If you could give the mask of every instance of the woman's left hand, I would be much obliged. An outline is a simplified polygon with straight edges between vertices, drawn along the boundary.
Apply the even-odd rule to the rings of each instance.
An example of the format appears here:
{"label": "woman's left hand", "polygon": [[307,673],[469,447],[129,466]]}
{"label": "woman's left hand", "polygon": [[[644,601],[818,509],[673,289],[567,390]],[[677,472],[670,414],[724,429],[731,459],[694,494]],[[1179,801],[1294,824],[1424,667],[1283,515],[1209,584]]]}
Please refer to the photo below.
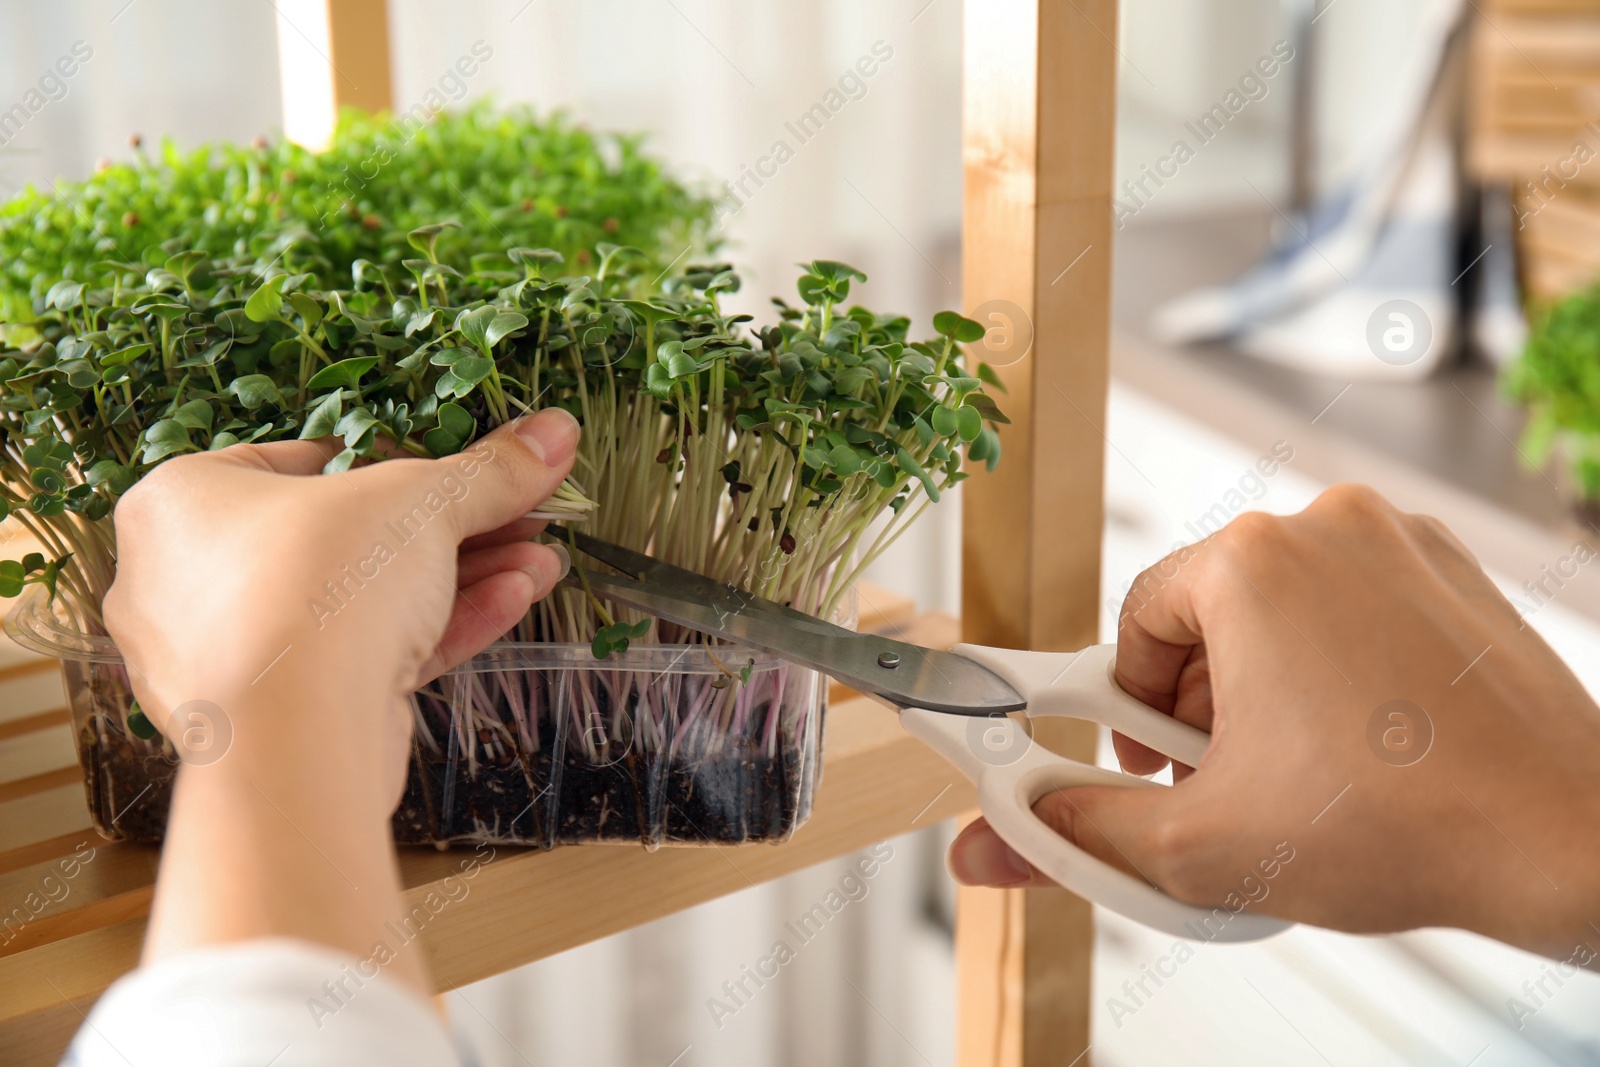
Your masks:
{"label": "woman's left hand", "polygon": [[[568,564],[561,549],[529,542],[543,525],[523,518],[557,489],[573,464],[580,429],[570,414],[551,408],[497,430],[460,455],[434,460],[397,458],[334,475],[317,476],[339,444],[325,440],[246,445],[170,460],[142,480],[118,503],[118,575],[103,604],[107,628],[127,661],[134,693],[150,722],[172,742],[183,762],[175,787],[146,950],[147,961],[192,948],[271,936],[300,937],[363,958],[403,913],[389,820],[403,787],[411,740],[411,692],[499,637],[559,582]],[[423,961],[404,952],[387,970],[425,992]]]}
{"label": "woman's left hand", "polygon": [[396,459],[329,476],[316,476],[338,446],[336,439],[234,446],[220,451],[176,458],[156,469],[124,496],[117,509],[118,572],[104,605],[107,627],[131,667],[140,704],[159,729],[178,705],[197,698],[223,707],[277,675],[320,678],[399,698],[474,654],[510,627],[564,575],[567,560],[561,548],[530,543],[543,524],[523,518],[557,488],[572,466],[579,431],[575,419],[552,408],[490,434],[461,454],[436,460]]}

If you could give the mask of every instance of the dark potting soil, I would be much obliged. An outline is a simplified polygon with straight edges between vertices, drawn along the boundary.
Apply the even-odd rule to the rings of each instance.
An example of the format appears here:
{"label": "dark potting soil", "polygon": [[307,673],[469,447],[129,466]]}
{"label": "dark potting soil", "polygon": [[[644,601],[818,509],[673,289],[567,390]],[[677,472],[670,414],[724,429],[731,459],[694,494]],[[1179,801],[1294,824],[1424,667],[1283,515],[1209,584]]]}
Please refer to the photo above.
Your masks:
{"label": "dark potting soil", "polygon": [[[661,754],[629,752],[614,761],[599,764],[568,748],[552,722],[540,722],[540,750],[530,755],[500,747],[495,758],[481,759],[470,773],[466,758],[414,749],[407,781],[392,823],[396,843],[417,844],[489,842],[543,847],[594,842],[639,842],[645,845],[781,841],[788,838],[809,813],[811,799],[803,776],[803,753],[791,744],[769,757],[752,738],[727,738],[718,754],[668,759]],[[163,839],[178,763],[125,736],[118,728],[96,729],[107,717],[97,716],[86,725],[79,746],[94,823],[108,837],[157,844]]]}
{"label": "dark potting soil", "polygon": [[158,753],[148,754],[143,747],[117,731],[96,731],[95,719],[85,725],[79,741],[79,753],[84,765],[93,822],[103,835],[142,843],[159,843],[163,839],[178,763]]}
{"label": "dark potting soil", "polygon": [[468,771],[466,758],[416,753],[404,797],[393,821],[397,843],[429,843],[440,840],[536,845],[542,847],[593,842],[639,842],[649,847],[670,843],[730,843],[787,839],[809,810],[809,797],[803,795],[802,754],[795,748],[783,748],[772,758],[742,739],[733,739],[720,754],[668,761],[662,754],[630,752],[610,762],[595,762],[561,744],[553,725],[542,723],[540,752],[478,763],[475,776]]}

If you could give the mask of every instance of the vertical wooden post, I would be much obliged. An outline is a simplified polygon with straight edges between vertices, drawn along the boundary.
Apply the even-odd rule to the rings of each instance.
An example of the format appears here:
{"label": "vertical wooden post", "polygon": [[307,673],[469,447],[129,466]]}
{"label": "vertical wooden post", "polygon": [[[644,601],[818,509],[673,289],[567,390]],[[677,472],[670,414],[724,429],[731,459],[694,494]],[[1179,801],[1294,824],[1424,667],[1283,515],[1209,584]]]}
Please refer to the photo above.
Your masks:
{"label": "vertical wooden post", "polygon": [[[965,640],[1022,648],[1070,651],[1097,639],[1105,401],[1107,388],[1117,15],[1116,0],[969,0],[965,11],[963,288],[967,312],[994,327],[1032,328],[1032,351],[997,354],[1008,393],[1000,401],[1013,423],[1003,429],[1004,460],[994,474],[977,474],[965,485],[962,626]],[[957,944],[960,998],[958,1061],[963,1067],[1033,1067],[1087,1063],[1093,923],[1088,904],[1062,890],[963,890],[959,899]],[[1039,724],[1035,740],[1081,759],[1093,758],[1095,730],[1081,723]]]}
{"label": "vertical wooden post", "polygon": [[332,134],[338,110],[349,105],[373,112],[392,109],[392,82],[386,0],[277,0],[280,71],[284,131],[290,139],[315,149],[324,146]]}

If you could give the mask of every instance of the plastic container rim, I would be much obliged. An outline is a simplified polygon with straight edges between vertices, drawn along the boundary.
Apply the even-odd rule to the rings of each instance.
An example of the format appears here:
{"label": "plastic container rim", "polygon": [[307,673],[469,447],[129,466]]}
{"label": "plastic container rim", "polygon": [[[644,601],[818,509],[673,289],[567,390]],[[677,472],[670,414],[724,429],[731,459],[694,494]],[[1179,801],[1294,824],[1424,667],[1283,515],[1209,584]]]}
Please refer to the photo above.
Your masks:
{"label": "plastic container rim", "polygon": [[[589,645],[524,642],[497,642],[467,661],[447,671],[446,675],[485,673],[508,670],[540,670],[633,671],[681,674],[721,674],[727,670],[737,673],[748,663],[755,674],[775,670],[787,662],[776,656],[732,645],[676,644],[636,646],[602,660],[595,659]],[[47,657],[80,662],[122,665],[124,661],[110,636],[86,634],[65,624],[51,608],[48,591],[41,585],[29,585],[17,599],[4,621],[4,632],[19,646]]]}

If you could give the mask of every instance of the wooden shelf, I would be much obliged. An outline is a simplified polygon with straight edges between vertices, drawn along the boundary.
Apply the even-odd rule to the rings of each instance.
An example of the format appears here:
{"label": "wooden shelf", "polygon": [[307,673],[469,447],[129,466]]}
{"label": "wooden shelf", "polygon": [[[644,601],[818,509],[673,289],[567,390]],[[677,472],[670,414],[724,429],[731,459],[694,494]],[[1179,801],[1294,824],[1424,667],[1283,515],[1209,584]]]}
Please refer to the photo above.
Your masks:
{"label": "wooden shelf", "polygon": [[[418,934],[439,991],[478,980],[957,815],[976,806],[973,790],[952,766],[900,729],[892,712],[835,684],[825,727],[823,778],[811,818],[787,844],[645,850],[636,846],[564,847],[553,851],[500,847],[478,855],[471,849],[401,849],[401,867],[408,903],[431,915]],[[57,665],[4,643],[0,661],[0,903],[22,912],[0,914],[0,969],[0,1042],[11,1064],[54,1064],[99,993],[138,962],[157,866],[157,848],[104,841],[91,828]],[[862,625],[920,643],[946,647],[959,639],[956,619],[940,614],[917,616],[909,599],[869,587],[862,597]],[[59,863],[86,847],[94,852],[69,880],[60,878]],[[469,877],[461,867],[476,859]]]}
{"label": "wooden shelf", "polygon": [[1592,283],[1600,269],[1600,260],[1581,239],[1583,231],[1600,226],[1600,202],[1595,198],[1600,172],[1592,160],[1600,150],[1600,35],[1600,11],[1591,0],[1503,0],[1474,12],[1469,79],[1470,118],[1467,157],[1469,169],[1478,179],[1510,185],[1518,206],[1517,241],[1522,263],[1522,281],[1529,295],[1541,300],[1553,299]]}

